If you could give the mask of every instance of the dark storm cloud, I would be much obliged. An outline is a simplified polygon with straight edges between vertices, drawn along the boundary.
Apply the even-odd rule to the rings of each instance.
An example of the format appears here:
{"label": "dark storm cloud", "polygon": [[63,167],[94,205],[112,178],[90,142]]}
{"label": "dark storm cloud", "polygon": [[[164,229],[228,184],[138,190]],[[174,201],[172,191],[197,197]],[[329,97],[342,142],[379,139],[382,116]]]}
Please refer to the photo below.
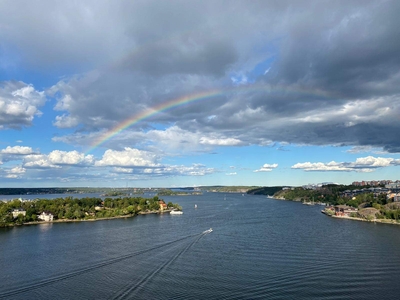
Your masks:
{"label": "dark storm cloud", "polygon": [[[54,64],[71,64],[84,73],[66,78],[47,91],[58,101],[55,108],[59,114],[53,125],[81,129],[80,138],[85,130],[106,130],[147,109],[180,97],[216,89],[221,91],[216,97],[156,114],[132,129],[138,131],[151,129],[150,121],[174,127],[173,133],[184,135],[190,133],[209,144],[220,145],[225,143],[235,145],[259,144],[264,145],[274,141],[300,144],[369,146],[380,147],[390,152],[399,152],[400,142],[395,134],[400,130],[400,23],[400,1],[370,1],[161,1],[109,2],[98,1],[72,5],[65,2],[43,1],[40,9],[26,2],[27,9],[21,9],[22,2],[4,2],[0,15],[0,44],[5,50],[15,47],[23,49],[18,60],[21,64],[50,67]],[[164,138],[173,139],[173,135],[165,131]],[[19,9],[22,15],[17,17],[13,14]],[[127,147],[133,142],[126,138]]]}
{"label": "dark storm cloud", "polygon": [[122,67],[127,68],[134,72],[140,72],[145,75],[160,76],[177,73],[182,73],[220,76],[224,75],[229,66],[236,61],[236,55],[235,50],[232,44],[228,42],[216,41],[212,41],[199,45],[180,45],[172,44],[168,42],[164,43],[156,43],[137,52],[134,51],[132,55],[122,61]]}
{"label": "dark storm cloud", "polygon": [[315,87],[336,93],[340,97],[352,98],[361,97],[367,98],[378,95],[384,95],[400,91],[400,87],[390,80],[399,74],[400,57],[398,54],[400,50],[400,21],[397,13],[400,9],[400,3],[396,1],[375,1],[350,7],[352,2],[346,4],[346,10],[340,7],[338,2],[325,3],[320,2],[314,7],[316,10],[308,12],[309,20],[301,19],[295,19],[287,35],[283,39],[280,56],[275,65],[275,81],[289,84],[300,83],[310,87]]}

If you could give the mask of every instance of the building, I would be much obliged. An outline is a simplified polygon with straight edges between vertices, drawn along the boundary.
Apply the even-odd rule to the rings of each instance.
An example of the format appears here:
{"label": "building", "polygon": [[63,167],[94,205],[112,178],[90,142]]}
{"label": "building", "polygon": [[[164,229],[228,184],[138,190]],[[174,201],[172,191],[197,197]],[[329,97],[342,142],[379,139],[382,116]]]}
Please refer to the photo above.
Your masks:
{"label": "building", "polygon": [[337,216],[350,216],[351,213],[357,213],[359,209],[355,208],[345,205],[338,205],[334,207],[336,217]]}
{"label": "building", "polygon": [[26,216],[26,211],[21,208],[17,208],[19,209],[14,209],[12,212],[12,214],[14,219],[18,217],[20,214],[24,216]]}
{"label": "building", "polygon": [[395,202],[400,202],[400,193],[395,193],[396,192],[392,193],[388,193],[387,195],[387,199],[392,199],[394,203]]}
{"label": "building", "polygon": [[46,222],[52,222],[54,217],[50,212],[42,212],[39,216],[38,214],[38,219],[39,219]]}
{"label": "building", "polygon": [[391,189],[396,189],[400,188],[400,182],[398,181],[391,183],[385,185],[386,188]]}
{"label": "building", "polygon": [[162,211],[167,209],[167,206],[163,200],[159,200],[160,211],[161,210]]}

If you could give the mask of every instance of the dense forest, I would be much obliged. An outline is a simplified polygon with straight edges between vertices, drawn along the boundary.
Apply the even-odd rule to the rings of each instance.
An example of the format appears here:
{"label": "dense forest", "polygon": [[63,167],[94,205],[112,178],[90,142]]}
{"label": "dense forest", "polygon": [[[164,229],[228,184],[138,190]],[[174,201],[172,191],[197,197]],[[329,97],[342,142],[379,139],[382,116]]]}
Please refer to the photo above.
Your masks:
{"label": "dense forest", "polygon": [[[39,221],[37,216],[44,212],[54,215],[54,220],[86,220],[102,218],[108,218],[122,216],[132,216],[139,213],[155,211],[159,211],[160,207],[160,201],[164,204],[164,200],[160,200],[157,196],[152,198],[133,197],[105,198],[104,200],[100,198],[75,198],[71,197],[51,199],[52,200],[42,199],[27,201],[23,201],[16,199],[6,202],[0,201],[0,227],[19,225],[30,222],[35,222]],[[174,208],[180,210],[182,209],[179,205],[168,201],[167,208],[170,209]],[[18,215],[13,216],[13,211]],[[22,211],[19,215],[17,210]]]}

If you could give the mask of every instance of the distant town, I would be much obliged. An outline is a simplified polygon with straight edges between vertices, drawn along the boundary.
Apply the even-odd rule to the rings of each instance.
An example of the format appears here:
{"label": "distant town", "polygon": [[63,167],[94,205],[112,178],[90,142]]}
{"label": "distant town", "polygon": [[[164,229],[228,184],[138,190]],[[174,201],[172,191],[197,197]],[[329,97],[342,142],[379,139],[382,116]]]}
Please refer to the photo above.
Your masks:
{"label": "distant town", "polygon": [[[372,180],[370,181],[355,181],[350,185],[351,189],[344,190],[340,194],[341,197],[350,198],[354,197],[360,194],[368,193],[372,193],[376,197],[382,194],[386,194],[388,199],[391,199],[395,202],[400,201],[400,180],[391,181],[393,180]],[[322,188],[323,186],[336,185],[330,182],[331,183],[326,183],[312,184],[301,186],[305,189],[309,189],[314,190]],[[354,187],[361,187],[358,189],[354,189]]]}

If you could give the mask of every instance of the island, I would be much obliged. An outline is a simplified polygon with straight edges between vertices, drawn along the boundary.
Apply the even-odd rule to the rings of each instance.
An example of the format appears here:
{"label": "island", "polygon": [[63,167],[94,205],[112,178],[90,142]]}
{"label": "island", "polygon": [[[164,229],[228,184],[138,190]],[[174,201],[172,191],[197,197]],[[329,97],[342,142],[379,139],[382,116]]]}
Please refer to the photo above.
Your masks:
{"label": "island", "polygon": [[101,198],[91,197],[80,198],[68,197],[63,198],[28,200],[16,199],[9,201],[0,201],[0,227],[5,227],[19,225],[39,224],[45,222],[65,222],[90,221],[115,218],[132,217],[139,214],[160,213],[170,212],[172,210],[182,210],[182,207],[171,202],[166,203],[157,196],[152,198],[134,197]]}
{"label": "island", "polygon": [[198,191],[188,191],[176,190],[176,191],[169,189],[162,189],[157,192],[158,197],[159,196],[185,196],[198,195],[202,195],[202,192]]}

